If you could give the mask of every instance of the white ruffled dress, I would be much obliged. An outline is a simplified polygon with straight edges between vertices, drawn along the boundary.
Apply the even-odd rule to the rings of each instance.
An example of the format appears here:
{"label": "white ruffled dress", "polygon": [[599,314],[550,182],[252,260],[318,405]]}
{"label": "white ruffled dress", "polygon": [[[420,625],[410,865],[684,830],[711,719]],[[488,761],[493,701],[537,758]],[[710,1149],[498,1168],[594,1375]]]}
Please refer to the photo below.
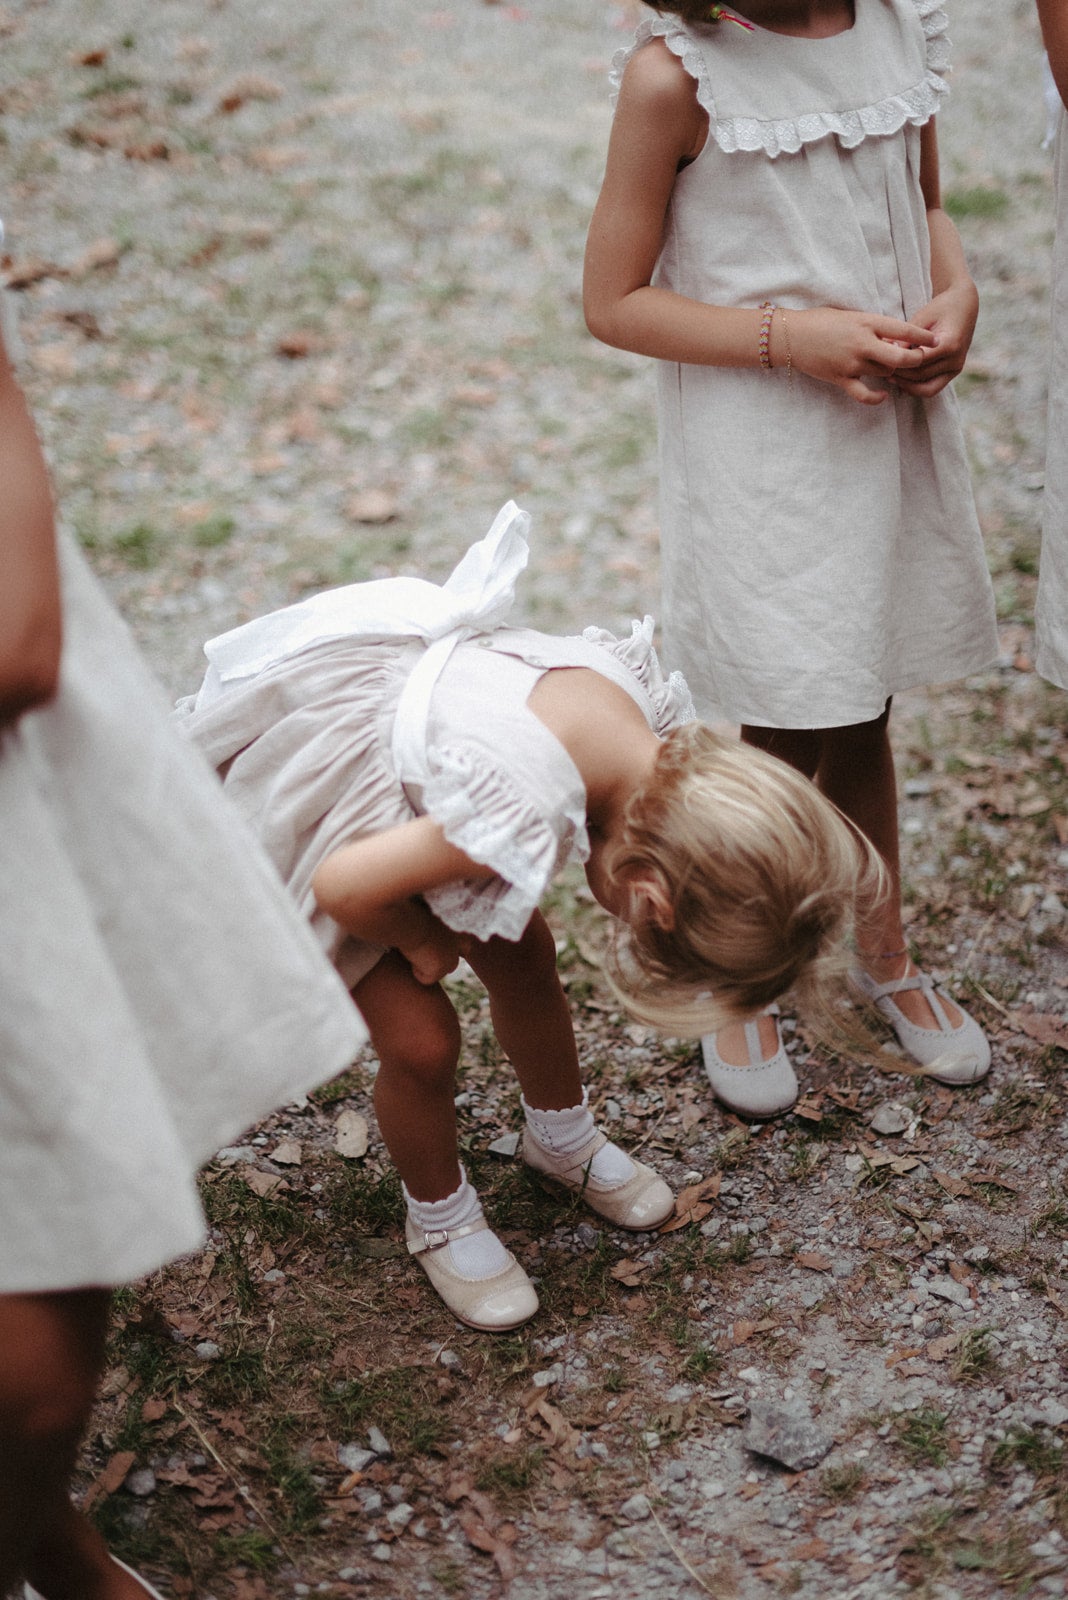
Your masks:
{"label": "white ruffled dress", "polygon": [[1038,590],[1036,605],[1037,670],[1053,684],[1068,690],[1068,119],[1062,106],[1058,111],[1055,149],[1056,233],[1053,262],[1047,442],[1042,542]]}
{"label": "white ruffled dress", "polygon": [[555,874],[570,859],[587,860],[586,794],[569,754],[526,705],[541,675],[556,668],[587,667],[626,690],[659,736],[694,717],[692,702],[680,676],[664,677],[652,643],[653,619],[636,622],[625,640],[593,627],[567,639],[498,624],[511,604],[514,582],[526,559],[525,515],[509,504],[443,588],[411,578],[348,586],[236,630],[206,647],[212,664],[200,694],[178,705],[182,724],[223,776],[225,790],[259,837],[347,984],[354,986],[374,967],[382,949],[348,935],[316,906],[310,884],[317,866],[340,845],[428,814],[451,842],[496,875],[485,883],[454,882],[427,892],[426,901],[447,927],[479,938],[519,939]]}
{"label": "white ruffled dress", "polygon": [[[863,407],[836,388],[803,375],[658,362],[664,655],[689,681],[700,715],[784,728],[832,727],[875,719],[894,691],[980,671],[997,655],[993,597],[974,506],[955,398],[949,390],[926,402],[895,392],[878,407]],[[766,301],[797,310],[829,305],[907,318],[930,300],[929,236],[919,178],[921,126],[934,116],[946,88],[945,16],[934,0],[856,0],[854,27],[829,39],[800,38],[729,23],[689,26],[672,17],[649,18],[615,64],[618,77],[633,51],[661,36],[692,76],[711,127],[702,153],[678,174],[669,208],[655,282],[708,304],[758,307]]]}
{"label": "white ruffled dress", "polygon": [[62,545],[64,632],[61,683],[55,701],[0,733],[0,877],[3,883],[3,935],[0,939],[0,1293],[31,1293],[117,1285],[141,1276],[202,1242],[204,1228],[195,1182],[198,1166],[257,1119],[344,1069],[367,1036],[358,1013],[257,846],[224,798],[214,774],[181,739],[162,695],[76,549]]}

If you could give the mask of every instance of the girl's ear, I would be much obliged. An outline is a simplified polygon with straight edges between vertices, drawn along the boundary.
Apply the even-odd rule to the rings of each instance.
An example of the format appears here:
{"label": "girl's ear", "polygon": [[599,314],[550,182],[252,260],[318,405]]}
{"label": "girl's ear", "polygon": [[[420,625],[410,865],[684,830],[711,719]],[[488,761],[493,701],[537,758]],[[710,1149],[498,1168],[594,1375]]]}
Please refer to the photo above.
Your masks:
{"label": "girl's ear", "polygon": [[663,932],[671,932],[675,926],[675,911],[664,883],[656,875],[644,874],[631,880],[628,886],[635,912],[635,921],[647,920]]}

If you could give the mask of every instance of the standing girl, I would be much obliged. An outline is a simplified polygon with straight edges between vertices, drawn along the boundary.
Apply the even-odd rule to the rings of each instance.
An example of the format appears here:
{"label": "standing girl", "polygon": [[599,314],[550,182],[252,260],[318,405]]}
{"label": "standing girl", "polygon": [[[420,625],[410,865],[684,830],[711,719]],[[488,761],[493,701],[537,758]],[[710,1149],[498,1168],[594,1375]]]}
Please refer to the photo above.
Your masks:
{"label": "standing girl", "polygon": [[[659,4],[619,63],[622,75],[604,182],[589,234],[585,279],[586,322],[604,342],[658,358],[665,653],[686,675],[701,711],[737,720],[747,742],[777,754],[814,781],[874,843],[892,875],[893,892],[859,929],[856,980],[888,1019],[906,1051],[942,1082],[971,1083],[988,1071],[990,1050],[979,1026],[911,963],[901,928],[896,793],[887,721],[893,692],[978,671],[996,655],[993,602],[950,382],[964,365],[978,306],[955,229],[940,205],[935,120],[948,61],[938,0],[749,0],[744,18],[701,0]],[[706,1068],[715,1093],[738,1110],[767,1115],[792,1105],[798,1086],[773,1015],[703,1039]]]}
{"label": "standing girl", "polygon": [[799,981],[810,988],[833,963],[866,861],[855,834],[817,792],[786,765],[696,724],[684,682],[660,675],[649,619],[621,641],[595,628],[569,640],[501,625],[526,556],[525,516],[510,503],[442,588],[411,577],[347,586],[248,624],[206,646],[210,667],[199,696],[181,706],[188,730],[224,775],[226,790],[254,827],[352,990],[379,1058],[374,1101],[382,1134],[405,1185],[408,1246],[451,1311],[472,1326],[497,1331],[533,1315],[538,1301],[526,1274],[489,1227],[458,1159],[454,1095],[460,1040],[457,1017],[440,983],[463,953],[488,990],[493,1025],[522,1087],[524,1160],[622,1228],[655,1228],[674,1206],[668,1185],[598,1132],[587,1103],[568,1006],[556,972],[554,940],[537,907],[557,868],[571,855],[584,862],[594,894],[630,931],[619,972],[635,1014],[675,1032],[745,1016]]}
{"label": "standing girl", "polygon": [[1068,206],[1068,10],[1060,0],[1038,0],[1038,9],[1050,70],[1059,94],[1055,156],[1056,232],[1053,265],[1045,492],[1039,584],[1036,604],[1037,670],[1052,683],[1068,690],[1068,447]]}
{"label": "standing girl", "polygon": [[70,1479],[104,1365],[110,1291],[199,1246],[205,1231],[195,1181],[198,1165],[268,1110],[332,1076],[350,1062],[364,1036],[357,1014],[260,853],[218,791],[214,777],[175,734],[164,701],[76,550],[56,543],[46,469],[29,414],[0,337],[0,878],[4,885],[0,927],[0,1595],[28,1577],[27,1600],[161,1600],[155,1589],[115,1558],[69,1498]]}

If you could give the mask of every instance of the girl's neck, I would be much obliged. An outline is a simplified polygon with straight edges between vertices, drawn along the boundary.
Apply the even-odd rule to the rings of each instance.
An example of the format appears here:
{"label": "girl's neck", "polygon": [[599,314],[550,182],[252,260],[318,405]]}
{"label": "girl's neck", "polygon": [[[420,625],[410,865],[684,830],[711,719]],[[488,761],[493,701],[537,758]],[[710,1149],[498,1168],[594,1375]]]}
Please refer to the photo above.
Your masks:
{"label": "girl's neck", "polygon": [[766,30],[796,37],[817,38],[830,37],[849,30],[853,26],[855,18],[855,0],[744,0],[739,9],[742,15]]}

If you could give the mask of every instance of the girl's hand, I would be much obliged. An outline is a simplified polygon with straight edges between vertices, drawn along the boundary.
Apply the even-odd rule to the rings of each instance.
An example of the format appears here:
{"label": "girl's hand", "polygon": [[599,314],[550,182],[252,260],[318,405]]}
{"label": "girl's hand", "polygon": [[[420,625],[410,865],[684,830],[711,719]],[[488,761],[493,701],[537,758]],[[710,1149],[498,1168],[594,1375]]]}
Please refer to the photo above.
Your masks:
{"label": "girl's hand", "polygon": [[432,986],[456,969],[461,955],[461,937],[434,918],[432,926],[418,942],[405,946],[398,946],[401,955],[408,961],[416,981],[425,986]]}
{"label": "girl's hand", "polygon": [[937,344],[917,368],[896,374],[894,381],[897,387],[921,398],[929,398],[941,392],[963,369],[971,343],[978,314],[978,293],[970,280],[954,286],[935,296],[923,309],[916,313],[914,320],[934,334]]}
{"label": "girl's hand", "polygon": [[773,324],[775,365],[786,366],[788,349],[793,368],[838,387],[862,405],[879,405],[888,397],[887,379],[896,381],[921,368],[938,342],[936,334],[918,320],[907,322],[877,314],[827,307],[804,311],[786,310],[785,320],[777,313]]}

